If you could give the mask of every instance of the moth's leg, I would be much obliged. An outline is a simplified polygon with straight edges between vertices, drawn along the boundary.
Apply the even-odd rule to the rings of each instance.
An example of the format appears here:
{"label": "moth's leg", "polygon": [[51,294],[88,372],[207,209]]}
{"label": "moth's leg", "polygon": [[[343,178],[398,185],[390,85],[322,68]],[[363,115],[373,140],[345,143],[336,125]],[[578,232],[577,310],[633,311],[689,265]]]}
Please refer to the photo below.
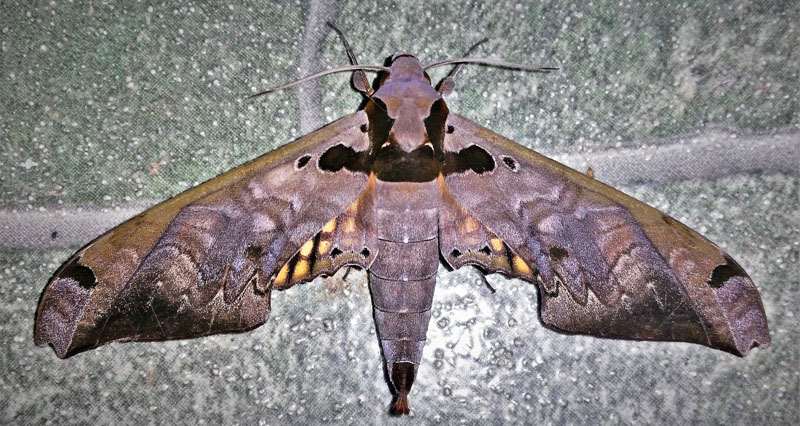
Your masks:
{"label": "moth's leg", "polygon": [[496,291],[493,286],[489,283],[483,270],[476,266],[475,269],[479,275],[480,278],[486,287],[490,290],[492,294],[496,293]]}
{"label": "moth's leg", "polygon": [[[438,90],[441,96],[446,96],[453,92],[454,86],[454,79],[457,74],[460,70],[463,64],[457,64],[445,78],[439,83]],[[483,38],[467,50],[463,57],[467,57],[474,52],[475,49],[482,44],[488,41],[488,38]]]}
{"label": "moth's leg", "polygon": [[[363,71],[358,70],[353,73],[352,81],[355,88],[370,97],[374,91],[370,86],[368,79]],[[332,22],[328,21],[325,23],[335,31],[344,45],[349,58],[352,65],[358,65],[356,57],[345,37],[342,31],[337,28]]]}
{"label": "moth's leg", "polygon": [[353,268],[354,270],[354,267],[350,265],[349,265],[345,267],[347,268],[346,269],[342,277],[343,282],[344,281],[347,281],[348,276],[350,273]]}

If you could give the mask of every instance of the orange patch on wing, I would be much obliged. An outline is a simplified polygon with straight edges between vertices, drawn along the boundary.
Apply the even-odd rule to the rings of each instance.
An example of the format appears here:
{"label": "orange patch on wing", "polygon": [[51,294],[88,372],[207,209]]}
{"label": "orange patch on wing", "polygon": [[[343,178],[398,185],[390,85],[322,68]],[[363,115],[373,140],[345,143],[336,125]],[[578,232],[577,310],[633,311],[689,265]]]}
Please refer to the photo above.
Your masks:
{"label": "orange patch on wing", "polygon": [[358,198],[348,207],[347,212],[347,213],[355,215],[357,213],[359,205],[359,200]]}
{"label": "orange patch on wing", "polygon": [[314,243],[313,239],[310,239],[301,246],[300,251],[300,255],[304,257],[308,257],[311,253],[313,249]]}
{"label": "orange patch on wing", "polygon": [[513,266],[515,271],[522,275],[528,275],[532,272],[530,268],[521,257],[515,255],[513,259]]}
{"label": "orange patch on wing", "polygon": [[318,248],[318,254],[323,255],[327,253],[331,246],[331,242],[329,241],[320,241]]}
{"label": "orange patch on wing", "polygon": [[285,284],[287,280],[288,276],[289,268],[289,261],[282,266],[274,280],[274,285],[279,287]]}
{"label": "orange patch on wing", "polygon": [[334,218],[324,225],[321,231],[327,233],[331,233],[335,230],[336,226],[336,218]]}
{"label": "orange patch on wing", "polygon": [[352,232],[356,229],[355,218],[353,217],[347,217],[345,221],[344,227],[344,231],[348,233]]}
{"label": "orange patch on wing", "polygon": [[478,225],[477,221],[470,216],[468,216],[465,221],[464,224],[465,233],[470,233],[475,231],[478,229]]}
{"label": "orange patch on wing", "polygon": [[293,272],[292,277],[292,281],[296,281],[301,279],[307,276],[310,272],[310,268],[309,261],[305,260],[299,260],[295,266]]}

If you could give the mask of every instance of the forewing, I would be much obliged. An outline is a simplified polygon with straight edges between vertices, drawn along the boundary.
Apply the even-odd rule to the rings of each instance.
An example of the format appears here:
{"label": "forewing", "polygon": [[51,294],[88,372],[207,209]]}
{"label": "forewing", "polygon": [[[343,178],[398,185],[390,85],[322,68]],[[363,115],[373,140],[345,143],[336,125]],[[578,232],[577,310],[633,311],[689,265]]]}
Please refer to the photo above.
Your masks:
{"label": "forewing", "polygon": [[767,323],[759,293],[750,279],[738,264],[714,244],[669,216],[587,176],[536,153],[457,115],[450,114],[444,142],[445,159],[445,185],[465,211],[506,244],[532,268],[532,274],[510,274],[536,280],[540,285],[542,319],[546,324],[564,331],[611,337],[653,340],[688,341],[743,355],[756,346],[767,346],[770,341]]}
{"label": "forewing", "polygon": [[[358,112],[157,205],[106,233],[82,249],[61,267],[45,288],[37,312],[34,341],[40,345],[50,344],[61,358],[113,341],[175,339],[251,329],[266,322],[269,312],[270,293],[280,269],[301,251],[302,245],[354,203],[367,186],[369,176],[355,166],[355,158],[366,153],[369,143],[366,135],[361,129],[367,122],[366,114]],[[301,276],[286,279],[276,287],[286,287],[298,281],[314,279],[313,268]],[[353,258],[351,264],[364,262]]]}

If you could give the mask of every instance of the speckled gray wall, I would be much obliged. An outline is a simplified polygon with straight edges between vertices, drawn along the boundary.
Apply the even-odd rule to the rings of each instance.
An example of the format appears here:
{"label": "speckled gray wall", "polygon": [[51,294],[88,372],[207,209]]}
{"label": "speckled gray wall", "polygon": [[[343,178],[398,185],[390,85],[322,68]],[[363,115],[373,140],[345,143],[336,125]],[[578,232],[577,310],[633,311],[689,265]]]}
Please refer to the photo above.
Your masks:
{"label": "speckled gray wall", "polygon": [[[159,424],[416,423],[657,424],[790,424],[798,418],[800,363],[798,352],[800,160],[798,105],[800,58],[800,6],[795,2],[500,2],[414,1],[387,3],[361,0],[287,4],[178,2],[160,1],[0,2],[0,139],[0,360],[0,422],[25,424]],[[524,283],[490,275],[496,294],[491,294],[474,271],[440,272],[423,366],[411,395],[411,419],[387,419],[389,393],[383,374],[364,273],[323,279],[274,295],[271,321],[250,333],[175,342],[110,345],[63,361],[32,343],[33,318],[39,294],[50,275],[71,253],[109,227],[155,203],[355,110],[362,100],[341,74],[251,102],[243,96],[348,60],[335,36],[322,23],[333,18],[349,37],[361,63],[381,63],[398,49],[414,53],[426,62],[458,55],[483,36],[491,38],[478,55],[531,64],[559,66],[561,72],[541,76],[484,67],[465,67],[449,100],[450,109],[581,170],[592,165],[598,178],[660,208],[719,243],[748,270],[762,293],[774,344],[743,359],[691,344],[613,341],[555,333],[540,325],[536,289]]]}

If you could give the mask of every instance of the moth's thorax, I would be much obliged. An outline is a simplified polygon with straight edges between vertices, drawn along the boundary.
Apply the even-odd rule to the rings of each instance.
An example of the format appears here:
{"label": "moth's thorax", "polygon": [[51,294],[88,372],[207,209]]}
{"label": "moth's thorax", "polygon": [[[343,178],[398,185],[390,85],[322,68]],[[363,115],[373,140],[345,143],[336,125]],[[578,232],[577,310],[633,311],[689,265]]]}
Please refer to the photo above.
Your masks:
{"label": "moth's thorax", "polygon": [[391,144],[397,144],[404,152],[411,152],[428,142],[424,120],[429,116],[432,104],[440,99],[440,95],[431,85],[430,81],[417,58],[403,54],[396,54],[392,63],[389,76],[384,80],[379,89],[373,96],[381,100],[385,106],[387,114],[394,121],[388,140]]}

